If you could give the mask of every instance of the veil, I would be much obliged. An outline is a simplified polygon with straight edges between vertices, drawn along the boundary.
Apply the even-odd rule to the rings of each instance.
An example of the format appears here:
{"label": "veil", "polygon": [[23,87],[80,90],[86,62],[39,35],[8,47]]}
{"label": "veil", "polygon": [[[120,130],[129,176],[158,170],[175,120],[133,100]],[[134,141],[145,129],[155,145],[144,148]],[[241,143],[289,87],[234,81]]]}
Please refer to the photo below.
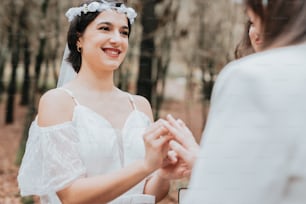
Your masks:
{"label": "veil", "polygon": [[67,63],[67,59],[69,55],[70,51],[67,44],[66,44],[64,53],[60,69],[59,77],[58,78],[57,87],[61,87],[62,86],[73,79],[77,74],[74,70],[72,66],[68,61]]}

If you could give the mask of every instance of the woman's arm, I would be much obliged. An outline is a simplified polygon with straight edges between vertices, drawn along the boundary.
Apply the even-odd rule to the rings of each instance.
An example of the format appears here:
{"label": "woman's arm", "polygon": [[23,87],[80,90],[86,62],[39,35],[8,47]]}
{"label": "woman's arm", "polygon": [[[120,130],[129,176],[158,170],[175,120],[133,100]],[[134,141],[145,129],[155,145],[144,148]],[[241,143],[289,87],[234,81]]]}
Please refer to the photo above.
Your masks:
{"label": "woman's arm", "polygon": [[75,181],[68,187],[58,192],[57,193],[59,197],[63,204],[78,204],[85,203],[105,203],[110,201],[114,199],[122,194],[144,179],[148,175],[154,171],[154,168],[148,166],[142,161],[138,161],[133,163],[117,172],[109,174],[86,178],[79,179]]}
{"label": "woman's arm", "polygon": [[166,179],[158,175],[158,173],[156,173],[150,177],[147,182],[145,186],[144,193],[145,194],[155,195],[156,198],[156,202],[158,202],[164,198],[166,196],[167,196],[170,186],[170,180],[168,179]]}

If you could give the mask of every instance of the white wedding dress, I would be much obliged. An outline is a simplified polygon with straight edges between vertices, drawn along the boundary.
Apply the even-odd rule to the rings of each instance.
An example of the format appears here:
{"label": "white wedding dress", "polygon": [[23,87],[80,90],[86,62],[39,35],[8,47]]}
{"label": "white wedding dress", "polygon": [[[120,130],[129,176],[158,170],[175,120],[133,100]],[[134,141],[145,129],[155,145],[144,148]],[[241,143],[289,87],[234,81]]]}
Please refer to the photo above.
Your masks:
{"label": "white wedding dress", "polygon": [[[133,110],[128,117],[122,130],[115,129],[106,119],[89,108],[80,104],[69,90],[60,88],[68,93],[72,97],[76,104],[74,109],[72,121],[48,127],[39,127],[37,123],[37,117],[33,122],[31,126],[25,152],[19,172],[18,179],[19,187],[23,196],[28,195],[36,195],[40,196],[42,204],[61,204],[56,192],[64,188],[76,179],[83,177],[91,177],[97,175],[106,174],[120,169],[136,160],[143,158],[145,153],[145,149],[143,141],[143,133],[146,127],[150,124],[150,120],[144,113],[137,110],[131,95],[129,95]],[[130,190],[111,202],[111,204],[151,204],[155,203],[155,197],[150,195],[143,195],[145,179]]]}

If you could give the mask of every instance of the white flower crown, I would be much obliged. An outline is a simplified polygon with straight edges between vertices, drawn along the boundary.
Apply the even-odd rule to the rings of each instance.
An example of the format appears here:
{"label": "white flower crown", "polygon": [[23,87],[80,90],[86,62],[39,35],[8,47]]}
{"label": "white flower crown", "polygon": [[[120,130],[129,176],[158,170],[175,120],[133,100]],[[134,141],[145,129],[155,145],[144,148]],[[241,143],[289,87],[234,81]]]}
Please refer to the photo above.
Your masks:
{"label": "white flower crown", "polygon": [[82,13],[86,14],[89,12],[101,12],[107,10],[116,10],[117,12],[126,14],[126,15],[130,22],[130,24],[133,24],[135,17],[136,19],[137,14],[133,8],[129,7],[127,7],[123,4],[120,5],[120,7],[116,6],[116,4],[114,3],[107,2],[103,0],[100,0],[100,2],[96,1],[89,4],[84,4],[83,6],[79,7],[74,7],[69,9],[65,14],[68,19],[69,23],[70,22],[77,16],[81,16]]}

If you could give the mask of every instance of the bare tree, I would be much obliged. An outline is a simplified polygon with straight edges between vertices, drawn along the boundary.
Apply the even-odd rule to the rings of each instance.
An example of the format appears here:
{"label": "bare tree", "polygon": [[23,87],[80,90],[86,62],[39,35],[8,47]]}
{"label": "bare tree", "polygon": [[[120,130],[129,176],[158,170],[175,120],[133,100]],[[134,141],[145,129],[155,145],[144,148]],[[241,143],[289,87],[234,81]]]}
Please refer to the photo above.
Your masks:
{"label": "bare tree", "polygon": [[9,124],[14,122],[14,106],[16,90],[16,79],[17,69],[19,61],[20,47],[20,38],[17,34],[21,32],[20,28],[21,16],[19,12],[18,14],[18,5],[15,4],[14,1],[11,1],[11,17],[16,16],[17,18],[11,24],[10,30],[13,32],[10,32],[15,34],[11,34],[10,41],[10,46],[12,47],[11,58],[11,76],[8,88],[8,94],[6,106],[6,111],[5,124]]}
{"label": "bare tree", "polygon": [[23,66],[24,70],[23,81],[20,104],[23,105],[28,105],[30,101],[30,84],[31,80],[30,75],[31,53],[30,42],[30,31],[29,33],[30,28],[28,16],[29,16],[29,8],[30,1],[27,1],[27,6],[23,6],[22,10],[23,18],[19,19],[22,21],[20,22],[22,33],[22,42],[21,42],[23,50]]}
{"label": "bare tree", "polygon": [[4,76],[5,66],[8,60],[10,53],[11,48],[13,43],[12,34],[13,25],[10,22],[10,18],[14,16],[10,15],[12,14],[11,2],[5,1],[1,3],[3,4],[0,8],[0,15],[1,13],[0,20],[0,25],[2,29],[0,31],[0,42],[2,46],[1,45],[0,52],[0,98],[1,100],[3,93],[4,95],[5,89]]}
{"label": "bare tree", "polygon": [[156,4],[155,0],[144,0],[143,3],[141,19],[143,29],[142,33],[141,48],[140,63],[140,67],[138,75],[137,86],[137,94],[141,95],[147,98],[149,102],[152,102],[152,89],[153,85],[152,78],[152,69],[153,57],[155,53],[154,34],[156,30],[157,26],[156,18],[154,9]]}
{"label": "bare tree", "polygon": [[[1,103],[2,94],[3,94],[5,90],[4,79],[3,81],[4,77],[4,71],[7,58],[7,50],[5,46],[2,46],[0,49],[0,101]],[[6,44],[1,40],[0,43],[2,44]],[[2,42],[4,43],[1,43]]]}
{"label": "bare tree", "polygon": [[40,26],[41,30],[41,31],[39,34],[39,43],[38,52],[35,59],[35,69],[34,88],[34,92],[35,94],[38,89],[38,84],[40,76],[41,71],[41,67],[45,57],[45,49],[47,42],[46,26],[47,18],[47,13],[49,4],[49,0],[43,0],[41,6],[41,17],[42,17]]}
{"label": "bare tree", "polygon": [[57,61],[59,56],[59,52],[61,41],[60,42],[61,30],[61,20],[60,16],[62,16],[61,7],[61,2],[63,2],[59,0],[55,0],[54,6],[55,8],[55,14],[52,19],[52,21],[51,21],[54,26],[54,40],[53,47],[51,50],[50,58],[52,69],[53,77],[55,85],[56,85],[58,79],[58,75],[56,71],[58,61],[57,63]]}

